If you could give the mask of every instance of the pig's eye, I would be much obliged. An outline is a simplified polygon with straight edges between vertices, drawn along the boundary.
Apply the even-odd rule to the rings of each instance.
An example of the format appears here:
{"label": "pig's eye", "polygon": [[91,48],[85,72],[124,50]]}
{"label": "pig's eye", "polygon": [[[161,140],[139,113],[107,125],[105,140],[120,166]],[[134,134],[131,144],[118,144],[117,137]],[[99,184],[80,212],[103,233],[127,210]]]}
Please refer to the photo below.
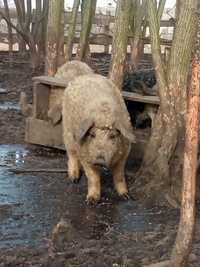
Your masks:
{"label": "pig's eye", "polygon": [[111,133],[109,136],[110,139],[114,139],[118,137],[120,134],[120,133],[117,129],[117,131]]}
{"label": "pig's eye", "polygon": [[95,138],[96,136],[94,132],[89,132],[89,137],[91,138]]}

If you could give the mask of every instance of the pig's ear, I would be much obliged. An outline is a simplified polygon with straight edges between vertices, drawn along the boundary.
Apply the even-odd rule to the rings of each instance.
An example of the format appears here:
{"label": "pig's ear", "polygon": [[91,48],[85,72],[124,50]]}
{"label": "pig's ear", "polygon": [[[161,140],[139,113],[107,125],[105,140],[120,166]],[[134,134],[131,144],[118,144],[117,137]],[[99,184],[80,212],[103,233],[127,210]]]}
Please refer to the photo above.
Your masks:
{"label": "pig's ear", "polygon": [[133,131],[132,127],[128,125],[125,125],[125,123],[118,122],[116,125],[117,130],[119,130],[122,135],[132,143],[136,143],[136,139],[134,134]]}
{"label": "pig's ear", "polygon": [[75,136],[76,141],[79,143],[81,143],[86,136],[90,129],[94,126],[94,122],[93,119],[88,119],[90,118],[83,120],[81,123],[80,127]]}
{"label": "pig's ear", "polygon": [[58,104],[54,106],[50,109],[49,109],[48,113],[48,117],[51,121],[54,126],[58,124],[61,120],[62,118],[61,103],[60,105]]}

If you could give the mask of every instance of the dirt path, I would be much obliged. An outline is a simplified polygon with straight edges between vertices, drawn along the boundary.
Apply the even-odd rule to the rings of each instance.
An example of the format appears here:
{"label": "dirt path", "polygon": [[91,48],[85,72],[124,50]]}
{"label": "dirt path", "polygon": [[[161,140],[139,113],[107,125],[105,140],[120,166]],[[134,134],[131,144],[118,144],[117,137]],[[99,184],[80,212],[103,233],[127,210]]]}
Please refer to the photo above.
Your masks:
{"label": "dirt path", "polygon": [[[23,173],[15,174],[12,169],[49,168],[65,168],[66,164],[65,153],[47,148],[29,146],[24,143],[24,119],[20,112],[18,105],[19,94],[22,89],[28,94],[30,101],[32,83],[31,78],[35,75],[31,71],[27,59],[21,59],[16,54],[14,67],[9,67],[7,55],[1,52],[0,57],[0,87],[7,90],[7,94],[0,94],[0,221],[0,267],[7,266],[44,266],[73,267],[77,266],[84,267],[140,267],[150,263],[168,259],[175,238],[178,219],[178,214],[176,210],[156,207],[150,208],[144,208],[136,201],[132,200],[125,202],[119,199],[113,191],[110,174],[104,172],[102,180],[102,201],[95,207],[89,207],[85,204],[86,188],[86,180],[83,176],[79,185],[72,185],[66,179],[64,173]],[[200,220],[197,218],[194,244],[189,266],[194,267],[199,266],[200,258]],[[134,174],[135,162],[131,160],[128,165]],[[132,185],[134,176],[128,178],[128,183]],[[199,219],[199,209],[197,213]]]}

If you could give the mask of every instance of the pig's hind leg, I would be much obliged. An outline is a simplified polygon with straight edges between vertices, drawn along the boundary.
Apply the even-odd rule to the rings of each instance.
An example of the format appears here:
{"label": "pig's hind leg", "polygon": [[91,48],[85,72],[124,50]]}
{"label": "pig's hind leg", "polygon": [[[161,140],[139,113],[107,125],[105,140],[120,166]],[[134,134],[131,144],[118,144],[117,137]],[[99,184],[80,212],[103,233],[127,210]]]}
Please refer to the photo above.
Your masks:
{"label": "pig's hind leg", "polygon": [[80,163],[78,158],[75,152],[69,151],[68,152],[68,175],[70,180],[74,183],[78,183],[80,179],[81,174],[80,169]]}

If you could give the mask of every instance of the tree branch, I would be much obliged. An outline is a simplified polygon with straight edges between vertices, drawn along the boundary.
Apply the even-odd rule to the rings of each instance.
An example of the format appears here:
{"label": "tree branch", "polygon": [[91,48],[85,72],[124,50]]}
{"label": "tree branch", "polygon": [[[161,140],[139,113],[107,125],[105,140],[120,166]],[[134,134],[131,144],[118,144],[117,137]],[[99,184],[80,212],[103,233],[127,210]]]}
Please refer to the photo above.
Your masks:
{"label": "tree branch", "polygon": [[28,30],[29,30],[31,21],[32,19],[32,1],[31,0],[27,0],[27,11],[25,25],[25,29]]}
{"label": "tree branch", "polygon": [[13,24],[6,16],[1,10],[0,13],[0,14],[5,21],[14,29],[15,29],[17,33],[21,35],[22,37],[27,43],[29,46],[29,39],[27,35],[28,34],[26,34],[18,27]]}
{"label": "tree branch", "polygon": [[153,60],[156,71],[156,76],[159,90],[158,91],[160,98],[160,104],[162,111],[164,111],[169,108],[168,107],[166,101],[166,95],[168,95],[167,89],[168,85],[164,68],[161,56],[160,40],[159,31],[160,27],[159,25],[157,7],[154,0],[148,0],[147,6],[148,8],[148,15],[149,25],[151,40],[151,45]]}
{"label": "tree branch", "polygon": [[163,13],[166,1],[167,0],[161,0],[159,1],[158,12],[157,10],[159,25],[160,23]]}

